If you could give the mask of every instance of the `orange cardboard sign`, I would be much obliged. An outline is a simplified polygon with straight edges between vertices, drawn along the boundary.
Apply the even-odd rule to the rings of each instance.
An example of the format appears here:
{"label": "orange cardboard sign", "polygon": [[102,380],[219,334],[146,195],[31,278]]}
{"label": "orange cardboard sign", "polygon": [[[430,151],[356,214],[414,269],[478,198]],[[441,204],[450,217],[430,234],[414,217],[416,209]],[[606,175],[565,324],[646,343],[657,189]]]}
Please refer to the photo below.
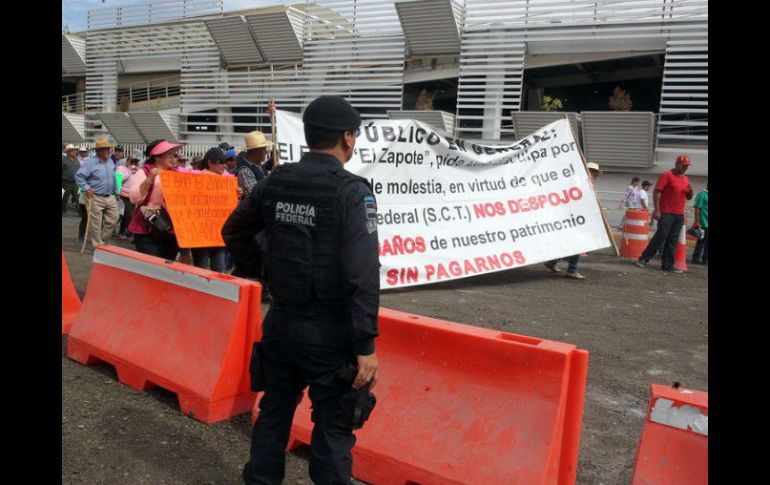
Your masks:
{"label": "orange cardboard sign", "polygon": [[178,244],[182,248],[221,247],[225,245],[221,235],[221,230],[227,218],[237,205],[237,177],[197,173],[185,173],[162,171],[160,175],[163,193],[167,209],[172,220]]}

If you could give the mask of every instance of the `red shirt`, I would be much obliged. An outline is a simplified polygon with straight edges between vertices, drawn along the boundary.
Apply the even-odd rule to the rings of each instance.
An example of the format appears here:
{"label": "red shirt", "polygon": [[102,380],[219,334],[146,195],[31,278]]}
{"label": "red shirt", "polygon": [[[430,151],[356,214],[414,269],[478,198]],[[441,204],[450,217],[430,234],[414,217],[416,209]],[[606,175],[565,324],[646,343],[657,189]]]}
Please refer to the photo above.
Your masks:
{"label": "red shirt", "polygon": [[684,214],[686,199],[688,191],[687,187],[690,183],[687,175],[676,175],[672,169],[661,174],[655,186],[655,190],[661,190],[661,194],[659,203],[660,207],[655,207],[663,213],[678,214]]}

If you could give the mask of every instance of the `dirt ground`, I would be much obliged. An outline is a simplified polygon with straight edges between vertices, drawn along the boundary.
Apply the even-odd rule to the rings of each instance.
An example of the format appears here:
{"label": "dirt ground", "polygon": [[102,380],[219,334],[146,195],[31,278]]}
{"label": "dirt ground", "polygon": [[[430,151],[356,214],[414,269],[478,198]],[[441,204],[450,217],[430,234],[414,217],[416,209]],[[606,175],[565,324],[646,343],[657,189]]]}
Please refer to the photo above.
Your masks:
{"label": "dirt ground", "polygon": [[[382,293],[381,306],[452,321],[574,344],[590,353],[577,483],[587,485],[616,485],[630,483],[634,458],[649,398],[649,383],[680,383],[685,387],[708,390],[708,267],[691,265],[685,276],[660,272],[658,259],[643,270],[615,256],[609,248],[582,258],[580,270],[588,279],[577,282],[549,272],[542,264],[441,284]],[[118,383],[114,369],[105,363],[87,367],[66,358],[66,337],[62,338],[62,480],[63,484],[234,485],[248,456],[250,419],[247,414],[213,425],[205,425],[180,414],[175,394],[159,389],[141,393]],[[75,242],[79,218],[71,211],[62,218],[63,246],[75,286],[82,299],[88,282],[92,251],[81,256]],[[307,476],[307,448],[302,448],[287,455],[286,484],[311,484]]]}

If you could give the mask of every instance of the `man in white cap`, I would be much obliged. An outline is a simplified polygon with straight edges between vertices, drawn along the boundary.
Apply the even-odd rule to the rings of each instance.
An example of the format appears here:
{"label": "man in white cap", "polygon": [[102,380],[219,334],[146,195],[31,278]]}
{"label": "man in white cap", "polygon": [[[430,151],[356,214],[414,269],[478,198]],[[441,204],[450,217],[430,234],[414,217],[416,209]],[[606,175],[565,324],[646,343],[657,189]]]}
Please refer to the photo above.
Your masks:
{"label": "man in white cap", "polygon": [[267,149],[273,144],[265,139],[265,135],[259,131],[254,131],[245,135],[245,148],[246,154],[237,172],[239,183],[243,190],[243,198],[247,198],[255,186],[262,180],[266,178],[266,174],[261,165],[265,160],[267,156]]}
{"label": "man in white cap", "polygon": [[62,215],[66,212],[67,205],[70,200],[77,205],[77,186],[75,182],[74,175],[80,167],[80,164],[76,157],[77,149],[74,145],[69,144],[65,146],[65,155],[62,156],[62,188],[64,192],[62,199]]}
{"label": "man in white cap", "polygon": [[86,147],[82,146],[78,148],[78,158],[80,165],[81,166],[89,157],[89,151]]}
{"label": "man in white cap", "polygon": [[[558,259],[546,262],[545,265],[548,269],[555,273],[559,273],[562,271],[557,267],[557,263],[563,259],[566,259],[568,263],[568,268],[565,274],[566,277],[577,280],[584,280],[585,278],[578,270],[579,259],[580,255],[579,254],[564,258]],[[593,183],[599,175],[603,173],[600,169],[598,164],[594,162],[589,162],[585,164],[588,169],[591,182]]]}
{"label": "man in white cap", "polygon": [[76,183],[85,193],[90,202],[90,211],[89,215],[90,221],[91,240],[94,247],[105,244],[105,240],[111,238],[114,227],[119,218],[117,199],[117,190],[115,174],[115,164],[110,158],[111,150],[114,146],[105,138],[97,139],[95,148],[97,157],[86,161],[75,174]]}

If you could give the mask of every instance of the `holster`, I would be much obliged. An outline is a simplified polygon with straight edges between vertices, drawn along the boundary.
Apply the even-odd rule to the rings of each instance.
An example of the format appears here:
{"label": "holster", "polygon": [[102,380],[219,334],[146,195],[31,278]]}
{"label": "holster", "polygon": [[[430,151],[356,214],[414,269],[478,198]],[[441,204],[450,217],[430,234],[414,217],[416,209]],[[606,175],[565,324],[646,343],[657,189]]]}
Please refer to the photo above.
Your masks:
{"label": "holster", "polygon": [[337,371],[338,375],[347,385],[351,386],[350,390],[341,397],[340,407],[338,416],[342,423],[354,429],[360,429],[368,419],[376,404],[376,396],[370,390],[371,383],[368,383],[359,389],[353,389],[352,384],[357,374],[357,366],[350,364]]}
{"label": "holster", "polygon": [[254,392],[262,392],[265,388],[265,378],[263,360],[262,342],[258,341],[253,344],[249,369],[251,385],[251,390]]}

